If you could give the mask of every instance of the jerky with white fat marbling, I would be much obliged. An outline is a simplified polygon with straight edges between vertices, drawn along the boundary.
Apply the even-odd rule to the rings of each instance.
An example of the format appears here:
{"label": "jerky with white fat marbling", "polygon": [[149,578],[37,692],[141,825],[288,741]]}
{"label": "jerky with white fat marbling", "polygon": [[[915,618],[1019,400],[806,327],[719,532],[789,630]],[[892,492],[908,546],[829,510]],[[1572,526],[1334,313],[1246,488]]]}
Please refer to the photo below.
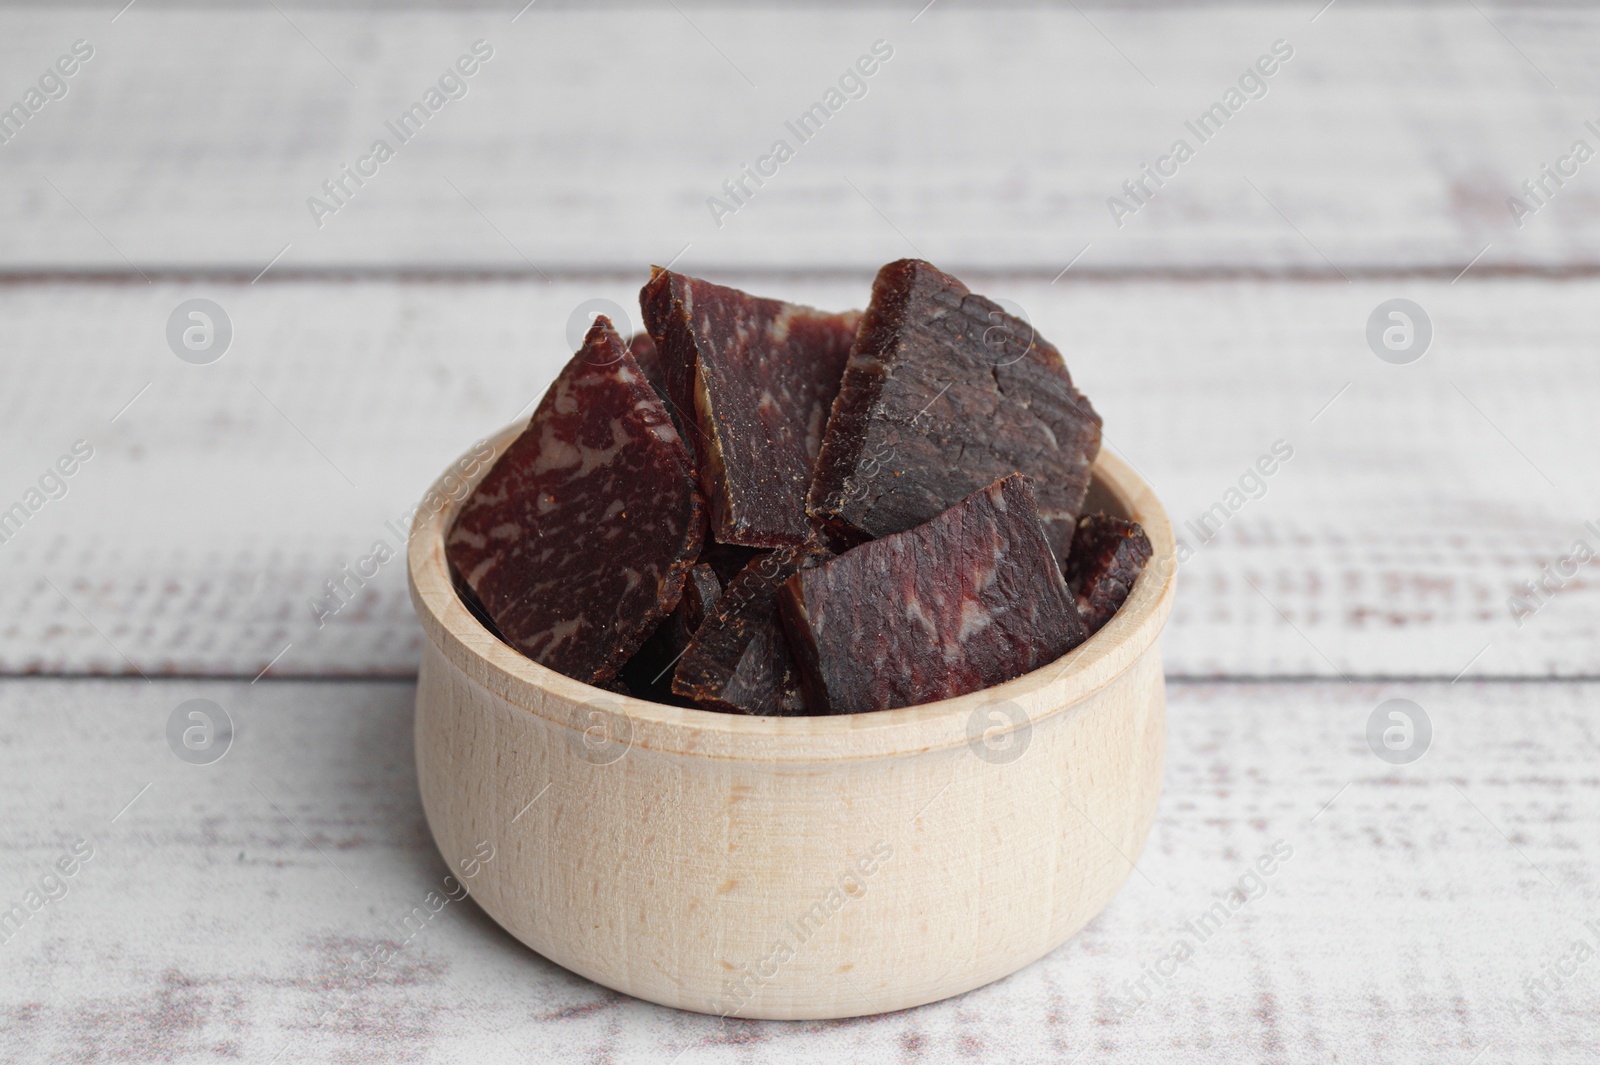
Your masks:
{"label": "jerky with white fat marbling", "polygon": [[1037,514],[1032,488],[1026,478],[1014,473],[963,499],[927,523],[861,545],[788,579],[779,596],[781,616],[802,675],[804,694],[812,713],[858,713],[914,705],[977,691],[1014,678],[1052,662],[1088,637]]}
{"label": "jerky with white fat marbling", "polygon": [[1112,618],[1125,601],[1152,553],[1152,546],[1141,526],[1134,522],[1099,513],[1081,517],[1064,567],[1066,579],[1075,599],[1078,610],[1090,633],[1098,632]]}
{"label": "jerky with white fat marbling", "polygon": [[609,684],[660,621],[678,604],[685,578],[702,545],[706,521],[692,461],[659,396],[606,318],[598,316],[582,345],[543,397],[526,430],[510,445],[463,506],[445,542],[448,560],[494,621],[503,639],[526,656],[563,674],[591,684]]}
{"label": "jerky with white fat marbling", "polygon": [[642,314],[657,347],[671,403],[681,422],[693,418],[694,429],[683,429],[696,455],[714,537],[722,543],[771,548],[796,545],[815,538],[804,504],[829,416],[854,338],[861,312],[827,313],[657,269],[640,294]]}

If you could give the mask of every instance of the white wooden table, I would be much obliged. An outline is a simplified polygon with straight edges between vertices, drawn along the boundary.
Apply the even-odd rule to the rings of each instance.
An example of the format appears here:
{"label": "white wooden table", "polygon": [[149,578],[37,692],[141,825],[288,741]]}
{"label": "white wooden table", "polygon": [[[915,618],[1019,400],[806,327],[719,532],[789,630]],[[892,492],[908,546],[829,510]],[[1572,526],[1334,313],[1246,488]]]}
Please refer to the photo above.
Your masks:
{"label": "white wooden table", "polygon": [[[1581,1062],[1600,1056],[1600,591],[1590,564],[1534,599],[1520,588],[1600,531],[1600,196],[1588,161],[1517,222],[1505,201],[1595,133],[1600,12],[1515,5],[984,8],[949,0],[867,8],[559,7],[171,9],[143,0],[129,7],[0,10],[0,105],[19,99],[80,39],[94,52],[0,147],[0,513],[20,502],[76,443],[93,453],[0,544],[0,1061],[1006,1061]],[[532,402],[567,355],[567,320],[593,297],[631,307],[651,261],[833,309],[861,305],[877,264],[919,254],[1025,309],[1105,416],[1108,443],[1155,484],[1190,549],[1167,638],[1171,758],[1158,824],[1123,893],[1081,935],[1030,969],[965,997],[885,1017],[830,1023],[725,1022],[632,1001],[566,973],[520,946],[466,901],[416,931],[401,921],[444,877],[416,800],[409,727],[418,634],[396,562],[320,628],[308,603],[338,570],[384,540],[445,463]],[[706,204],[878,40],[894,50],[853,98],[719,226]],[[306,204],[479,39],[493,49],[452,99],[318,227]],[[1294,55],[1119,228],[1106,204],[1278,40]],[[191,697],[216,701],[237,726],[226,758],[187,765],[168,747],[168,716]],[[1434,330],[1428,354],[1405,366],[1379,360],[1364,336],[1373,309],[1395,297],[1423,306]],[[206,366],[179,361],[165,336],[173,309],[195,297],[220,304],[234,329],[228,353]],[[1434,736],[1420,761],[1387,764],[1365,738],[1373,710],[1400,697],[1426,709]],[[1187,930],[1278,840],[1294,854],[1214,935]],[[1270,478],[1240,480],[1276,443],[1293,451]],[[1194,956],[1157,979],[1181,941]]]}

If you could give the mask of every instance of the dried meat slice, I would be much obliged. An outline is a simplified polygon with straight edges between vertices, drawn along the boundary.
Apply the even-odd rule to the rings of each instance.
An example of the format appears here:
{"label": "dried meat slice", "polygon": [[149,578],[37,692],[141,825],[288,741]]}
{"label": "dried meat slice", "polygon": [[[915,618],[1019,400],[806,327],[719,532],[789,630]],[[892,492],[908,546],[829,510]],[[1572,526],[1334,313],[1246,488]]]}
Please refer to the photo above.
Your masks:
{"label": "dried meat slice", "polygon": [[965,694],[1020,676],[1056,659],[1088,637],[1039,520],[1031,485],[1015,473],[971,495],[927,523],[864,544],[787,580],[779,596],[780,612],[802,674],[804,693],[812,713],[857,713],[907,706]]}
{"label": "dried meat slice", "polygon": [[831,415],[808,498],[808,512],[838,544],[850,544],[907,530],[930,519],[997,478],[1019,471],[1033,479],[1041,521],[1058,560],[1066,556],[1100,445],[1101,419],[1074,386],[1060,353],[1022,321],[924,261],[900,260],[880,269]]}
{"label": "dried meat slice", "polygon": [[1152,547],[1141,525],[1100,513],[1081,517],[1065,565],[1065,577],[1074,596],[1078,611],[1090,633],[1096,632],[1110,621],[1130,593],[1142,570],[1152,555]]}
{"label": "dried meat slice", "polygon": [[705,619],[711,614],[720,598],[723,590],[721,581],[711,566],[703,563],[694,567],[686,584],[684,596],[669,619],[672,624],[671,640],[676,652],[685,649]]}
{"label": "dried meat slice", "polygon": [[668,392],[664,369],[657,347],[648,333],[642,332],[633,336],[628,342],[628,347],[646,378],[666,406],[680,437],[684,439],[692,459],[696,450],[687,442],[695,431],[692,421],[687,424],[679,415]]}
{"label": "dried meat slice", "polygon": [[774,550],[751,561],[730,583],[680,660],[673,683],[674,694],[690,698],[703,707],[730,712],[774,716],[794,716],[808,712],[800,690],[800,680],[777,614],[776,601],[779,587],[796,572],[832,557],[825,551],[810,545]]}
{"label": "dried meat slice", "polygon": [[662,399],[667,402],[666,382],[658,351],[649,333],[638,333],[628,341],[628,348],[646,378]]}
{"label": "dried meat slice", "polygon": [[510,445],[464,505],[445,542],[448,560],[494,621],[503,639],[528,657],[566,675],[591,684],[607,684],[679,600],[684,580],[703,543],[705,520],[692,463],[662,403],[607,319],[598,316],[583,344],[543,397],[526,430]]}
{"label": "dried meat slice", "polygon": [[672,677],[677,663],[706,617],[710,615],[722,594],[722,583],[714,569],[703,562],[692,568],[685,582],[681,599],[672,612],[660,625],[623,669],[621,675],[632,691],[641,697],[670,702]]}
{"label": "dried meat slice", "polygon": [[709,505],[713,535],[719,542],[769,548],[798,545],[815,538],[804,504],[828,418],[854,339],[861,312],[832,314],[743,292],[657,268],[639,296],[644,319],[659,351],[668,392],[680,418],[693,417],[692,447],[697,451],[702,487]]}

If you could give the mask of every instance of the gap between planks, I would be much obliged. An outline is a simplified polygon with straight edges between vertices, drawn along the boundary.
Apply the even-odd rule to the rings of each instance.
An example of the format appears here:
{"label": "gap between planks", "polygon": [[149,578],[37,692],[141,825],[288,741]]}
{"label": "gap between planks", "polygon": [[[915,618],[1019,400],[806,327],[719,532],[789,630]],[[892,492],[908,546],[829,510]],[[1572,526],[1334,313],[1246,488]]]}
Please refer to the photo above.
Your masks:
{"label": "gap between planks", "polygon": [[[219,264],[149,267],[139,271],[95,268],[79,270],[56,267],[0,268],[0,286],[61,285],[145,285],[153,283],[270,284],[389,282],[393,283],[542,282],[553,284],[628,282],[645,275],[651,263],[641,260],[636,264],[565,265],[542,270],[485,264],[436,265],[410,264],[275,268],[264,272],[254,265]],[[1380,264],[1346,267],[1341,271],[1294,266],[1223,264],[1180,266],[1076,268],[1066,281],[1112,283],[1260,281],[1305,284],[1424,280],[1492,282],[1510,279],[1585,280],[1600,278],[1599,262],[1562,265],[1507,264],[1475,266],[1464,272],[1459,263],[1398,267]],[[869,280],[878,268],[873,265],[755,267],[737,263],[696,265],[696,276],[745,278],[767,282],[820,282]],[[1062,271],[1047,265],[983,266],[944,261],[940,268],[971,281],[1056,282]]]}

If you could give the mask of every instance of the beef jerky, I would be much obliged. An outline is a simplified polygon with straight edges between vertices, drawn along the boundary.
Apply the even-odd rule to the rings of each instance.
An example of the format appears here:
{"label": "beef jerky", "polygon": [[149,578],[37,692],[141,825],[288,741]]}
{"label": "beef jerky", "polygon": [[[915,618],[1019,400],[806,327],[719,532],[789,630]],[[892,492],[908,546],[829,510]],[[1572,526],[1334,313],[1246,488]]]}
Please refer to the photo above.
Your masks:
{"label": "beef jerky", "polygon": [[674,426],[689,448],[692,458],[695,449],[687,443],[693,433],[697,432],[691,420],[687,424],[674,405],[668,392],[663,368],[658,349],[649,334],[641,332],[635,335],[628,342],[629,351],[638,363],[646,378],[666,406]]}
{"label": "beef jerky", "polygon": [[685,588],[685,594],[669,619],[673,623],[671,639],[676,651],[681,651],[686,647],[703,622],[711,613],[720,599],[723,590],[721,581],[711,566],[699,563],[693,569]]}
{"label": "beef jerky", "polygon": [[621,675],[633,692],[641,697],[670,702],[673,673],[678,661],[704,620],[713,610],[722,593],[722,582],[711,566],[701,563],[692,568],[685,582],[681,599],[670,615],[660,623],[638,652],[623,669]]}
{"label": "beef jerky", "polygon": [[719,542],[758,547],[794,546],[814,538],[804,504],[828,418],[855,335],[861,313],[830,314],[657,269],[639,296],[644,319],[659,351],[669,394],[680,418],[692,418],[702,486],[710,510],[712,533]]}
{"label": "beef jerky", "polygon": [[662,403],[607,319],[598,316],[583,344],[541,400],[526,430],[510,445],[464,505],[445,542],[448,560],[491,616],[506,642],[538,663],[590,684],[607,684],[679,600],[684,580],[703,543],[705,520],[691,461]]}
{"label": "beef jerky", "polygon": [[664,373],[656,346],[648,333],[638,333],[628,341],[628,348],[646,378],[662,399],[667,403],[667,394]]}
{"label": "beef jerky", "polygon": [[1143,568],[1152,555],[1152,546],[1139,524],[1100,513],[1080,518],[1065,565],[1065,576],[1081,617],[1090,633],[1096,632],[1108,622],[1125,601]]}
{"label": "beef jerky", "polygon": [[1013,474],[971,495],[923,525],[858,546],[835,559],[790,577],[779,595],[781,615],[802,674],[806,702],[813,713],[856,713],[906,706],[961,695],[1012,679],[1053,661],[1088,637],[1038,517],[1032,489],[1025,477]]}
{"label": "beef jerky", "polygon": [[808,712],[800,690],[800,680],[777,614],[776,600],[779,587],[796,572],[831,556],[814,546],[776,549],[751,561],[730,583],[680,660],[672,686],[675,694],[691,698],[703,707],[729,712],[790,717]]}
{"label": "beef jerky", "polygon": [[1067,553],[1100,445],[1101,419],[1074,386],[1060,353],[1022,321],[924,261],[903,259],[880,269],[830,419],[808,498],[808,512],[838,543],[849,544],[906,530],[929,520],[997,478],[1019,471],[1032,478],[1046,535],[1060,560]]}

